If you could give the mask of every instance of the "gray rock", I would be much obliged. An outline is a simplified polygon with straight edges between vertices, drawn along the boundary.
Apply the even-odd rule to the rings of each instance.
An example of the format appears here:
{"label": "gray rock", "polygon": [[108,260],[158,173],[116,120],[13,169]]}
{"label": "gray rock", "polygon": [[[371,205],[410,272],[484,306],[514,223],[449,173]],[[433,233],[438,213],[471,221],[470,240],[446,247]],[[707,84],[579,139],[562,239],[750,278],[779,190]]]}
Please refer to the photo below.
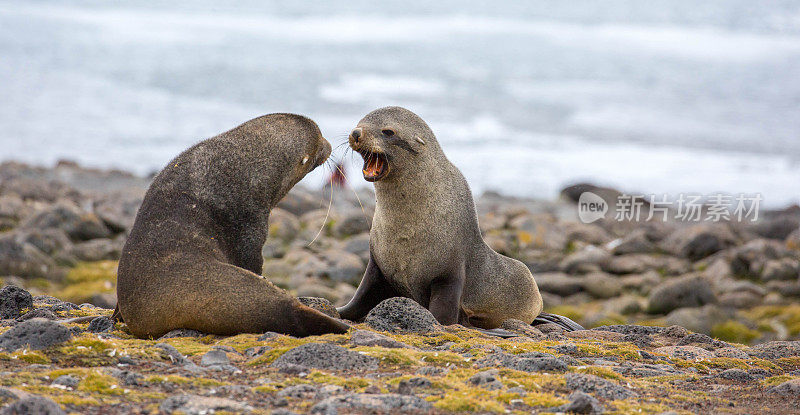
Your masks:
{"label": "gray rock", "polygon": [[423,376],[442,376],[446,375],[449,371],[449,369],[440,367],[428,366],[418,368],[415,374]]}
{"label": "gray rock", "polygon": [[403,297],[395,297],[383,301],[370,311],[365,319],[366,324],[372,328],[380,331],[410,333],[428,333],[438,331],[442,329],[442,327],[431,313],[426,309],[411,299]]}
{"label": "gray rock", "polygon": [[697,360],[707,360],[715,357],[715,354],[705,349],[699,347],[686,345],[688,346],[665,346],[657,348],[652,351],[655,353],[664,354],[672,358],[677,358],[696,361]]}
{"label": "gray rock", "polygon": [[315,414],[334,415],[342,413],[359,413],[366,412],[389,413],[404,413],[411,412],[413,413],[432,410],[432,405],[428,402],[418,397],[395,394],[348,394],[340,396],[328,398],[318,403],[312,407],[310,413]]}
{"label": "gray rock", "polygon": [[587,272],[599,269],[601,264],[607,261],[611,256],[609,252],[604,249],[592,245],[588,245],[580,250],[570,254],[561,261],[559,267],[563,272],[571,274]]}
{"label": "gray rock", "polygon": [[560,272],[550,272],[546,273],[537,273],[535,279],[540,290],[546,292],[556,294],[562,296],[568,296],[579,292],[583,290],[584,281],[582,277],[572,277]]}
{"label": "gray rock", "polygon": [[278,239],[285,243],[291,242],[296,237],[300,230],[301,225],[299,219],[293,214],[281,208],[273,208],[270,213],[269,222],[269,237]]}
{"label": "gray rock", "polygon": [[729,312],[712,304],[701,307],[680,308],[669,313],[665,319],[666,324],[680,326],[692,331],[709,334],[713,326],[732,317]]}
{"label": "gray rock", "polygon": [[602,414],[604,411],[603,407],[597,399],[590,395],[581,391],[575,391],[568,396],[569,403],[552,409],[552,412],[577,413],[578,414]]}
{"label": "gray rock", "polygon": [[771,392],[782,396],[791,397],[796,399],[800,398],[800,379],[792,379],[778,385],[774,387],[769,390]]}
{"label": "gray rock", "polygon": [[346,215],[335,223],[332,230],[335,237],[341,238],[370,231],[371,223],[371,217],[367,217],[364,213],[359,210],[353,210],[352,212]]}
{"label": "gray rock", "polygon": [[102,316],[96,318],[91,321],[86,331],[96,333],[113,331],[114,323],[109,317]]}
{"label": "gray rock", "polygon": [[348,252],[359,256],[365,265],[368,261],[369,257],[369,233],[361,233],[363,234],[356,235],[349,238],[344,241],[343,249]]}
{"label": "gray rock", "polygon": [[398,393],[404,395],[413,395],[418,388],[430,388],[432,384],[430,380],[426,378],[422,377],[413,377],[415,378],[405,379],[401,380],[398,385]]}
{"label": "gray rock", "polygon": [[39,396],[32,396],[27,398],[21,399],[14,402],[7,406],[3,407],[0,411],[0,415],[66,415],[66,412],[55,402],[47,398]]}
{"label": "gray rock", "polygon": [[796,281],[800,276],[800,261],[793,258],[783,258],[779,259],[766,261],[761,272],[761,280],[766,281],[781,280]]}
{"label": "gray rock", "polygon": [[97,293],[90,296],[89,303],[95,306],[106,309],[113,309],[116,307],[117,299],[116,293]]}
{"label": "gray rock", "polygon": [[187,358],[183,355],[173,346],[166,343],[159,343],[154,346],[161,350],[165,355],[172,363],[177,365],[181,365],[185,364],[189,362]]}
{"label": "gray rock", "polygon": [[70,339],[71,335],[70,329],[63,325],[50,320],[36,318],[19,323],[16,326],[0,335],[0,349],[12,351],[25,347],[35,350],[44,349],[53,345],[65,342]]}
{"label": "gray rock", "polygon": [[111,375],[118,379],[123,386],[144,386],[143,377],[141,374],[131,371],[127,370],[123,370],[112,368],[110,371]]}
{"label": "gray rock", "polygon": [[201,359],[201,365],[203,366],[222,365],[226,365],[230,363],[230,359],[228,358],[226,353],[221,350],[215,349],[207,352]]}
{"label": "gray rock", "polygon": [[660,285],[651,291],[648,301],[648,305],[647,312],[653,314],[665,314],[678,308],[687,307],[697,307],[716,302],[717,298],[711,289],[709,284],[703,277],[694,275],[686,276],[670,280]]}
{"label": "gray rock", "polygon": [[494,390],[503,388],[503,383],[499,379],[499,372],[495,369],[479,372],[469,378],[469,382],[474,385],[482,387],[490,390]]}
{"label": "gray rock", "polygon": [[19,230],[19,234],[20,240],[32,245],[47,255],[53,255],[58,251],[71,249],[72,243],[67,235],[62,229],[49,228],[44,229],[23,229]]}
{"label": "gray rock", "polygon": [[125,232],[131,229],[133,225],[137,211],[142,201],[142,195],[136,191],[122,191],[107,195],[96,201],[94,207],[94,212],[111,231],[118,233]]}
{"label": "gray rock", "polygon": [[780,240],[786,239],[789,235],[800,227],[800,219],[785,214],[772,218],[766,218],[756,223],[753,229],[755,233],[765,238]]}
{"label": "gray rock", "polygon": [[749,382],[755,379],[749,374],[749,373],[741,369],[731,368],[733,369],[728,369],[721,372],[718,376],[724,379],[740,382]]}
{"label": "gray rock", "polygon": [[637,393],[627,388],[594,375],[574,373],[570,373],[566,375],[566,387],[571,390],[575,390],[596,395],[602,398],[612,400],[626,399],[637,396]]}
{"label": "gray rock", "polygon": [[107,238],[111,236],[111,232],[99,218],[93,213],[83,211],[75,205],[69,202],[61,201],[44,210],[38,212],[23,222],[20,227],[24,229],[39,229],[54,228],[63,230],[73,240],[82,241],[99,238]]}
{"label": "gray rock", "polygon": [[667,251],[679,256],[695,261],[699,260],[724,249],[731,247],[737,242],[737,238],[728,227],[722,224],[699,224],[692,226],[679,229],[667,237],[662,243],[662,247]]}
{"label": "gray rock", "polygon": [[318,386],[309,384],[301,384],[299,385],[289,386],[283,389],[276,394],[277,397],[282,398],[309,399],[315,397],[319,388]]}
{"label": "gray rock", "polygon": [[629,325],[608,325],[593,328],[592,330],[607,331],[614,332],[626,335],[636,334],[647,335],[651,335],[660,334],[667,330],[663,327],[651,326]]}
{"label": "gray rock", "polygon": [[773,360],[781,358],[800,356],[800,341],[775,341],[752,346],[748,353],[753,356],[769,360]]}
{"label": "gray rock", "polygon": [[583,281],[583,286],[584,290],[594,297],[604,299],[617,297],[622,293],[623,285],[619,278],[613,277],[602,272],[595,272],[586,275]]}
{"label": "gray rock", "polygon": [[297,299],[304,305],[319,311],[331,317],[336,318],[341,318],[336,308],[329,300],[325,298],[315,297],[298,297]]}
{"label": "gray rock", "polygon": [[320,254],[327,266],[321,270],[320,277],[327,278],[333,281],[351,283],[349,284],[357,285],[364,273],[366,266],[359,256],[346,251],[334,250],[328,250]]}
{"label": "gray rock", "polygon": [[50,320],[55,320],[59,318],[51,308],[37,308],[26,313],[16,319],[18,321],[24,321],[29,320],[35,318],[42,318]]}
{"label": "gray rock", "polygon": [[647,238],[647,232],[643,229],[637,229],[620,239],[610,242],[607,246],[613,254],[618,255],[644,253],[654,253],[657,249],[655,245]]}
{"label": "gray rock", "polygon": [[753,278],[760,278],[761,272],[764,266],[765,261],[783,258],[791,255],[790,251],[779,241],[764,239],[756,239],[734,249],[733,248],[730,263],[730,267],[733,274],[740,277]]}
{"label": "gray rock", "polygon": [[33,298],[29,292],[21,288],[14,286],[5,286],[0,291],[0,319],[14,319],[20,316],[22,310],[33,308]]}
{"label": "gray rock", "polygon": [[190,329],[176,329],[171,331],[170,331],[159,338],[160,339],[164,339],[182,337],[201,337],[205,336],[205,334],[196,330]]}
{"label": "gray rock", "polygon": [[25,278],[45,278],[56,279],[63,276],[54,261],[44,253],[33,245],[24,241],[18,233],[12,232],[0,236],[0,275],[16,275]]}
{"label": "gray rock", "polygon": [[378,359],[352,351],[346,349],[340,346],[326,343],[309,343],[291,349],[276,359],[271,365],[271,367],[279,368],[289,365],[298,365],[306,367],[327,370],[375,370],[378,366]]}
{"label": "gray rock", "polygon": [[564,372],[568,369],[568,365],[562,360],[548,353],[532,352],[530,353],[524,353],[516,355],[504,353],[494,353],[486,356],[475,362],[475,368],[497,367],[502,366],[521,371],[530,372],[550,371],[555,372]]}
{"label": "gray rock", "polygon": [[52,383],[52,385],[59,385],[68,388],[74,388],[80,383],[80,379],[74,376],[70,375],[61,375],[55,379]]}
{"label": "gray rock", "polygon": [[111,260],[118,259],[121,254],[121,248],[110,239],[94,239],[92,240],[76,243],[66,250],[67,254],[72,256],[81,261],[90,261]]}
{"label": "gray rock", "polygon": [[235,401],[230,399],[213,397],[205,397],[203,396],[182,394],[169,397],[162,402],[159,408],[162,412],[169,413],[180,412],[187,415],[204,415],[218,411],[225,411],[237,413],[243,413],[251,412],[254,408],[244,403]]}
{"label": "gray rock", "polygon": [[355,330],[351,336],[351,344],[358,346],[377,346],[389,348],[411,348],[411,346],[393,339],[387,336],[367,330]]}

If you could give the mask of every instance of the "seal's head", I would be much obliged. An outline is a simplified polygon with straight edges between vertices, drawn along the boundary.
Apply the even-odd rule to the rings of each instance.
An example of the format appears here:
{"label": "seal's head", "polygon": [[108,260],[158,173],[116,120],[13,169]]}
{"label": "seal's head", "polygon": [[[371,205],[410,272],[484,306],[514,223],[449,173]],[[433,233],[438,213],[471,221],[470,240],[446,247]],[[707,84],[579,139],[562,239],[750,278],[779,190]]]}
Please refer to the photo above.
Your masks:
{"label": "seal's head", "polygon": [[364,160],[362,171],[365,181],[376,182],[400,174],[406,169],[420,168],[432,161],[436,154],[441,152],[433,133],[426,123],[418,116],[405,108],[397,107],[384,107],[371,112],[363,118],[349,136],[349,143],[351,148],[362,156]]}

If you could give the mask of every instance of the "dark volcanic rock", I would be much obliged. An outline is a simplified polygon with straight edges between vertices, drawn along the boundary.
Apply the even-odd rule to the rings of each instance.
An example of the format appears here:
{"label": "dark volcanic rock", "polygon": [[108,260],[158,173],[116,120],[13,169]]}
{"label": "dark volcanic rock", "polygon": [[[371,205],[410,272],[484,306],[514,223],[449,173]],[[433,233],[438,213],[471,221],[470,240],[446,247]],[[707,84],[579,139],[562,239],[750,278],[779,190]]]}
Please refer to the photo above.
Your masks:
{"label": "dark volcanic rock", "polygon": [[90,332],[96,333],[103,332],[107,332],[112,330],[114,326],[114,322],[110,318],[103,316],[95,318],[91,321],[87,329]]}
{"label": "dark volcanic rock", "polygon": [[378,366],[378,360],[374,357],[363,355],[357,352],[348,350],[340,346],[324,343],[309,343],[294,348],[288,351],[276,359],[270,366],[280,368],[287,365],[299,365],[311,368],[327,370],[375,370]]}
{"label": "dark volcanic rock", "polygon": [[50,320],[36,318],[22,322],[18,324],[10,330],[0,335],[0,349],[4,349],[13,351],[26,346],[34,350],[38,350],[67,341],[71,336],[70,329],[63,325]]}
{"label": "dark volcanic rock", "polygon": [[555,408],[551,408],[553,412],[575,413],[580,414],[603,414],[603,407],[596,398],[582,391],[576,391],[568,395],[569,403]]}
{"label": "dark volcanic rock", "polygon": [[733,368],[732,369],[728,369],[720,373],[718,376],[722,378],[739,382],[749,382],[754,379],[749,373],[741,369]]}
{"label": "dark volcanic rock", "polygon": [[711,289],[709,282],[699,276],[689,275],[682,277],[670,280],[656,287],[650,294],[648,301],[648,313],[655,314],[664,314],[676,309],[686,307],[697,307],[716,302],[717,300],[715,295]]}
{"label": "dark volcanic rock", "polygon": [[608,331],[628,335],[634,334],[647,335],[659,334],[665,331],[664,327],[649,326],[629,325],[608,325],[593,328],[592,330]]}
{"label": "dark volcanic rock", "polygon": [[486,388],[490,390],[501,389],[504,385],[498,380],[498,370],[493,369],[491,370],[483,371],[476,374],[469,378],[470,383],[474,385],[479,386]]}
{"label": "dark volcanic rock", "polygon": [[753,346],[747,353],[753,356],[769,360],[773,360],[781,358],[800,356],[800,341],[774,341]]}
{"label": "dark volcanic rock", "polygon": [[370,311],[366,317],[365,322],[371,327],[379,331],[412,333],[428,333],[441,330],[442,327],[431,313],[426,309],[411,299],[402,297],[395,297],[383,301]]}
{"label": "dark volcanic rock", "polygon": [[39,396],[32,396],[30,397],[21,399],[14,402],[0,410],[0,415],[66,415],[66,412],[57,404],[53,401],[47,398]]}
{"label": "dark volcanic rock", "polygon": [[665,250],[693,261],[699,260],[717,252],[730,247],[734,245],[737,241],[736,237],[729,228],[718,224],[699,224],[693,226],[680,229],[674,232],[664,240],[662,244]]}
{"label": "dark volcanic rock", "polygon": [[770,389],[770,392],[783,396],[791,397],[796,399],[800,397],[800,379],[792,379],[776,386]]}
{"label": "dark volcanic rock", "polygon": [[625,387],[620,386],[612,382],[596,376],[587,374],[570,373],[566,375],[566,384],[567,388],[588,393],[592,393],[603,398],[612,400],[625,399],[632,397],[637,396],[635,392]]}
{"label": "dark volcanic rock", "polygon": [[33,308],[33,298],[29,292],[21,288],[14,286],[5,286],[0,291],[0,319],[13,319],[19,317],[22,310]]}
{"label": "dark volcanic rock", "polygon": [[316,414],[333,415],[343,413],[396,413],[429,411],[433,408],[430,403],[418,397],[396,394],[350,394],[346,395],[328,398],[318,403],[311,408],[311,413]]}
{"label": "dark volcanic rock", "polygon": [[29,320],[35,318],[42,318],[50,320],[55,320],[59,318],[51,308],[38,308],[31,311],[17,318],[17,321],[22,321]]}
{"label": "dark volcanic rock", "polygon": [[475,368],[497,367],[502,366],[517,370],[528,372],[537,372],[544,371],[563,372],[568,369],[568,365],[562,360],[548,353],[534,352],[518,354],[496,353],[488,355],[475,363]]}
{"label": "dark volcanic rock", "polygon": [[340,316],[334,305],[328,300],[324,298],[316,297],[298,297],[298,299],[302,304],[319,311],[331,317],[336,318],[340,318]]}

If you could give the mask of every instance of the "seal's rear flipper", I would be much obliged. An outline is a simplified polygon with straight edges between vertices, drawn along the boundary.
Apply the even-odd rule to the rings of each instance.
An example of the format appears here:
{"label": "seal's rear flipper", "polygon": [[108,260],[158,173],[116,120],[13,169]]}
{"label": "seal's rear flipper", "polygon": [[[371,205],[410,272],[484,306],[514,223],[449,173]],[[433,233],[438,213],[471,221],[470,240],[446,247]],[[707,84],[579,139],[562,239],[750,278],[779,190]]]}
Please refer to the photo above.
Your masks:
{"label": "seal's rear flipper", "polygon": [[586,330],[583,326],[564,316],[548,313],[542,312],[534,320],[531,324],[533,326],[545,324],[550,323],[554,323],[562,327],[567,331]]}

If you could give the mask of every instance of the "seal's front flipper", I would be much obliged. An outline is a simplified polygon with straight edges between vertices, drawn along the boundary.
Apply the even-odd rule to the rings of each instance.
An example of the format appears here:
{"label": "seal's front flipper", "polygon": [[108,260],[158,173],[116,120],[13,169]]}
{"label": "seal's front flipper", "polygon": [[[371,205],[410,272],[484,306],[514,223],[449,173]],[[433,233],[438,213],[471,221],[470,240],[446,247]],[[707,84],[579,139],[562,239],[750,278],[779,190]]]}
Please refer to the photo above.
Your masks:
{"label": "seal's front flipper", "polygon": [[498,328],[492,329],[483,329],[474,327],[470,327],[473,329],[485,334],[502,338],[507,338],[520,337],[521,335],[510,331]]}
{"label": "seal's front flipper", "polygon": [[562,327],[567,331],[585,330],[585,328],[567,317],[559,315],[548,313],[542,312],[534,320],[531,324],[533,326],[545,324],[550,323],[554,323]]}

